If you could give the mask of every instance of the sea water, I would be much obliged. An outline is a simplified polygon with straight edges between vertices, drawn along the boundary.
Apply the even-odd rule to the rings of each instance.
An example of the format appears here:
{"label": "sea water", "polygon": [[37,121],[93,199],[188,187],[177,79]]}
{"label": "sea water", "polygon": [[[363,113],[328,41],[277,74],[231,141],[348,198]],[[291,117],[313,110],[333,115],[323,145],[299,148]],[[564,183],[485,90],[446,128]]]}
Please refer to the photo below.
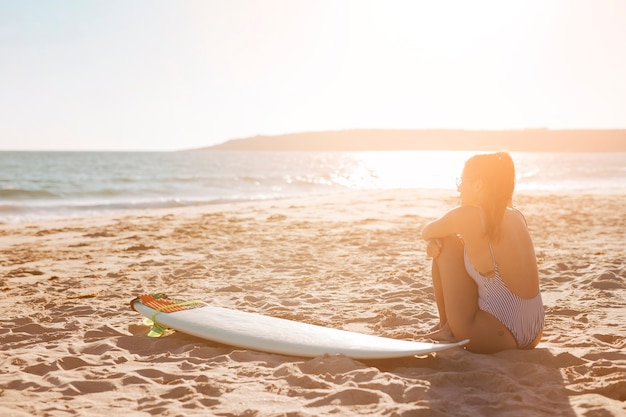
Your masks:
{"label": "sea water", "polygon": [[[335,194],[355,190],[390,189],[455,190],[455,177],[460,176],[465,160],[476,152],[446,151],[305,152],[188,151],[184,152],[0,152],[0,222],[94,215],[108,211],[224,203]],[[518,191],[596,193],[601,192],[626,193],[626,153],[512,153],[516,166]]]}

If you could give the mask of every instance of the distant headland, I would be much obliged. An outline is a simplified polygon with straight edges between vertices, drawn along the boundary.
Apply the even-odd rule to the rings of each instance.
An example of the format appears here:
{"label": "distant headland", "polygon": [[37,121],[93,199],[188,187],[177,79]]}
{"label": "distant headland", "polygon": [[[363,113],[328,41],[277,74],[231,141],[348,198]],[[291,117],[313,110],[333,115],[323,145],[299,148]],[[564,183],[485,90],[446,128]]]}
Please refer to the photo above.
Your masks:
{"label": "distant headland", "polygon": [[505,130],[498,131],[492,130],[407,130],[361,129],[337,131],[308,132],[269,136],[259,136],[230,140],[222,144],[203,148],[196,150],[281,151],[366,151],[389,150],[461,150],[494,151],[498,150],[540,152],[626,152],[626,129],[604,130],[587,129],[583,130],[555,130],[539,128],[539,129]]}

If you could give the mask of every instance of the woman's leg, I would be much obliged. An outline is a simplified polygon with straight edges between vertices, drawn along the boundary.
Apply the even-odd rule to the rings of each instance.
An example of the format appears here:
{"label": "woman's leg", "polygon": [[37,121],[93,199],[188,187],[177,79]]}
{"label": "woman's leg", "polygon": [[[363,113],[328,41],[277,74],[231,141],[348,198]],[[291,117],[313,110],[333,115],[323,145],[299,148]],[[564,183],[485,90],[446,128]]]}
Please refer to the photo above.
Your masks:
{"label": "woman's leg", "polygon": [[431,328],[429,333],[424,335],[424,337],[438,341],[449,342],[457,341],[451,331],[447,323],[447,317],[445,307],[445,303],[439,270],[437,262],[433,259],[432,268],[432,276],[433,288],[438,311],[439,317],[439,323],[435,326]]}
{"label": "woman's leg", "polygon": [[[465,270],[463,253],[464,249],[462,241],[456,236],[450,236],[442,240],[442,247],[439,255],[435,260],[433,270],[437,276],[437,280],[433,275],[433,282],[435,293],[439,292],[442,296],[442,304],[445,310],[445,316],[452,332],[460,339],[468,339],[474,318],[478,310],[478,294],[475,282],[469,276]],[[438,281],[439,289],[435,288],[435,281]]]}
{"label": "woman's leg", "polygon": [[444,239],[440,254],[436,260],[436,268],[441,287],[447,323],[452,333],[458,340],[471,339],[467,346],[469,350],[483,353],[495,352],[500,350],[516,348],[517,344],[509,331],[493,315],[478,309],[478,291],[477,286],[473,279],[467,274],[464,263],[464,249],[462,241],[456,236],[451,236]]}
{"label": "woman's leg", "polygon": [[445,309],[445,301],[441,282],[441,278],[438,265],[435,259],[433,259],[431,272],[432,276],[433,289],[438,311],[439,317],[439,324],[431,330],[437,330],[442,328],[446,325],[447,321],[447,317]]}

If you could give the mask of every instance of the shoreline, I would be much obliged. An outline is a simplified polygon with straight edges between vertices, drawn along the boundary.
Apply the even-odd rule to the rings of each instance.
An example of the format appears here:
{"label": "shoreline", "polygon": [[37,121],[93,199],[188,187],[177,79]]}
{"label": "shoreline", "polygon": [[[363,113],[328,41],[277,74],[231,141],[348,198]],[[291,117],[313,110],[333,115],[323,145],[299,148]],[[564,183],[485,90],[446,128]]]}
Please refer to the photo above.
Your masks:
{"label": "shoreline", "polygon": [[[293,199],[134,211],[94,217],[0,224],[0,279],[2,322],[0,329],[0,389],[4,400],[0,412],[10,415],[100,415],[123,410],[133,415],[173,414],[196,415],[208,414],[276,416],[281,415],[483,415],[497,412],[501,415],[582,416],[592,412],[618,416],[626,412],[626,335],[623,313],[626,307],[626,256],[623,226],[625,194],[545,195],[517,193],[513,202],[526,216],[537,249],[547,325],[541,342],[535,350],[480,355],[457,349],[423,357],[384,361],[356,361],[339,355],[305,359],[239,349],[207,342],[179,333],[160,339],[147,338],[141,316],[129,309],[128,302],[142,292],[165,292],[173,296],[200,298],[215,305],[401,339],[414,339],[434,325],[437,319],[424,243],[418,238],[423,225],[457,203],[457,193],[429,193],[412,190],[382,190]],[[464,408],[458,408],[459,397],[464,397]]]}
{"label": "shoreline", "polygon": [[[289,196],[270,198],[227,200],[197,201],[186,203],[168,203],[152,206],[143,206],[139,204],[135,207],[113,208],[107,208],[118,204],[90,206],[76,205],[81,209],[67,214],[58,214],[59,208],[49,209],[44,206],[33,207],[35,210],[42,207],[46,214],[33,215],[25,218],[16,215],[11,218],[0,216],[0,226],[14,224],[37,224],[46,222],[75,220],[138,215],[139,216],[154,212],[164,212],[182,210],[207,210],[212,211],[214,206],[223,211],[236,210],[239,206],[252,205],[263,206],[269,204],[285,202],[291,202],[295,204],[299,202],[315,201],[321,199],[344,199],[359,195],[395,193],[413,193],[429,199],[438,198],[444,199],[453,198],[459,194],[456,190],[448,189],[406,188],[391,189],[372,189],[350,190],[313,195]],[[613,188],[609,189],[581,190],[524,190],[516,191],[515,196],[551,198],[568,197],[575,193],[582,198],[594,198],[604,196],[622,196],[626,198],[626,188]],[[69,207],[70,212],[74,206],[60,206],[65,209]],[[97,207],[91,211],[90,207]]]}

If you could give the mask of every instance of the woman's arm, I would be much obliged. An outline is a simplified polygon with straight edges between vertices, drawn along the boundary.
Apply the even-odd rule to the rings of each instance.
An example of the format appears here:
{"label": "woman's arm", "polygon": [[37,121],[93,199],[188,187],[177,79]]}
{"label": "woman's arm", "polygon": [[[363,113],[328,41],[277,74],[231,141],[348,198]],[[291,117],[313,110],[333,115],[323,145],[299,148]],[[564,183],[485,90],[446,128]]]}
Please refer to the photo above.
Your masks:
{"label": "woman's arm", "polygon": [[475,229],[475,225],[479,215],[477,210],[481,210],[477,207],[467,206],[460,206],[451,210],[440,218],[427,224],[422,231],[422,238],[427,241],[435,239],[439,239],[456,234],[466,235]]}

